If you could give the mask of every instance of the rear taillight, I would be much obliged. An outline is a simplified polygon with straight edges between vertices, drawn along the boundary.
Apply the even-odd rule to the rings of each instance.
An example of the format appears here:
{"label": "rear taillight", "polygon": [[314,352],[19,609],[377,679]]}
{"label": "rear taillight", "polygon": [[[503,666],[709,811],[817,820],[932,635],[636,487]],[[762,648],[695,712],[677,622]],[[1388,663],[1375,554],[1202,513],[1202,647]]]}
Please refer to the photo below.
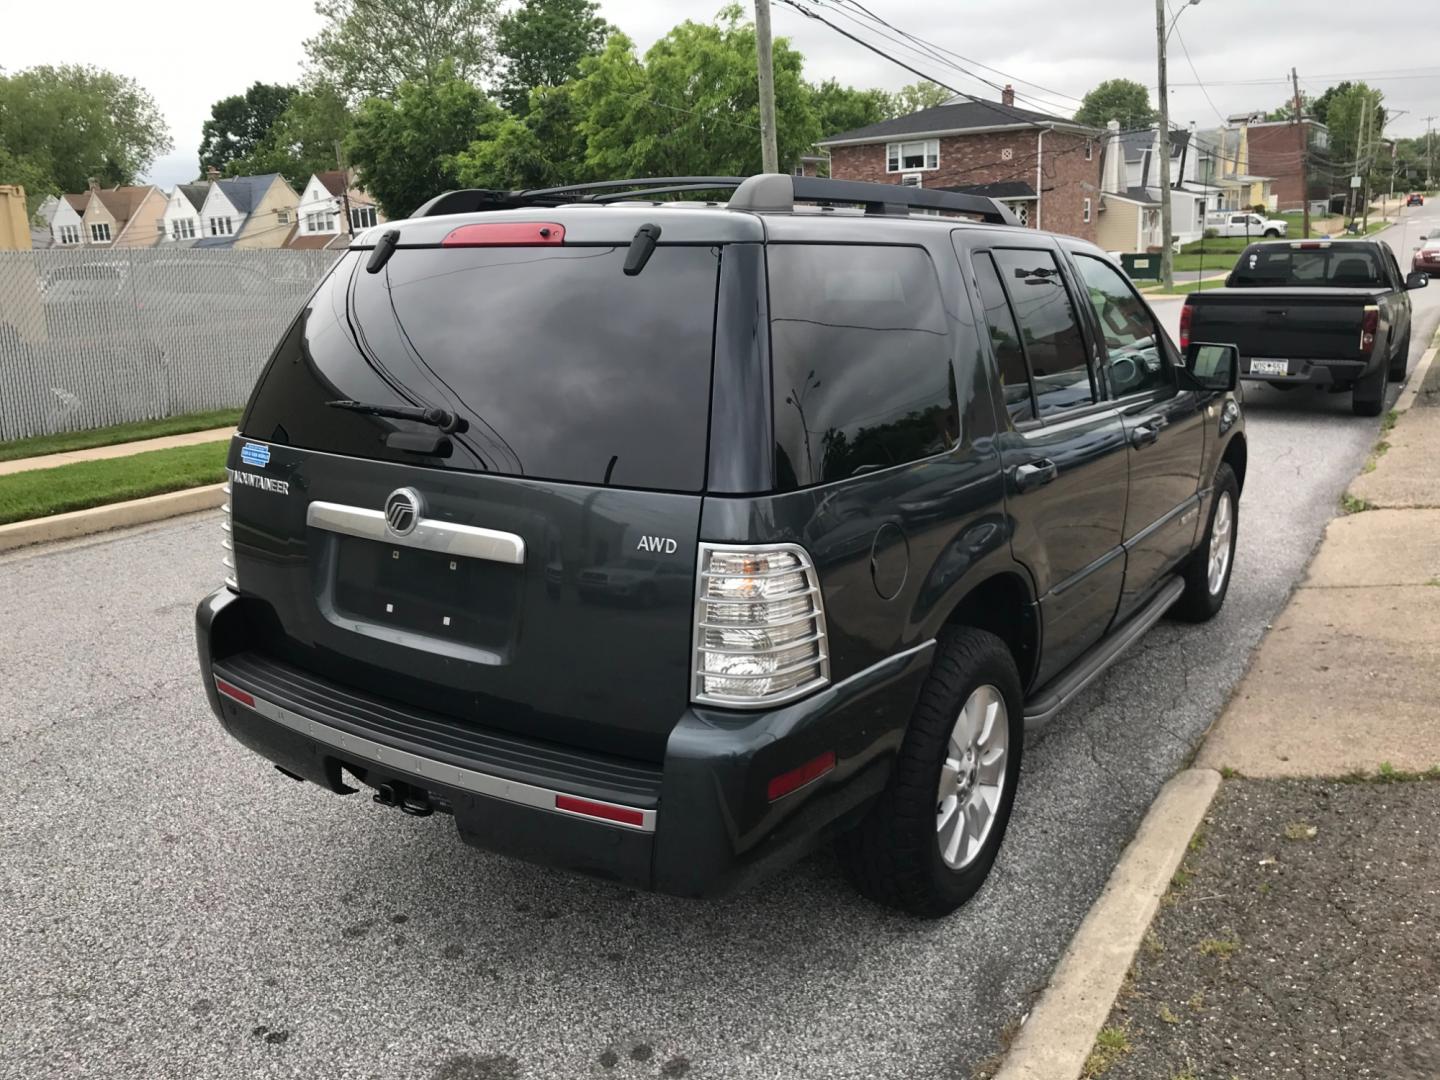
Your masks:
{"label": "rear taillight", "polygon": [[221,526],[223,533],[221,544],[225,552],[222,562],[225,568],[224,584],[233,591],[238,592],[237,576],[233,542],[233,526],[232,484],[228,481],[222,487],[225,498],[221,508],[222,512]]}
{"label": "rear taillight", "polygon": [[547,222],[499,222],[464,225],[451,230],[442,240],[441,247],[524,246],[544,246],[563,244],[565,232],[563,225]]}
{"label": "rear taillight", "polygon": [[804,549],[793,544],[743,547],[703,544],[699,545],[692,700],[698,703],[744,708],[765,707],[792,700],[829,684],[829,664],[823,603],[813,563]]}
{"label": "rear taillight", "polygon": [[1379,315],[1378,307],[1374,305],[1366,305],[1362,321],[1360,340],[1360,349],[1364,354],[1372,351],[1375,343],[1376,333],[1378,329]]}
{"label": "rear taillight", "polygon": [[1193,315],[1193,310],[1191,298],[1187,297],[1180,314],[1179,331],[1179,345],[1182,350],[1188,349],[1190,343],[1191,327]]}

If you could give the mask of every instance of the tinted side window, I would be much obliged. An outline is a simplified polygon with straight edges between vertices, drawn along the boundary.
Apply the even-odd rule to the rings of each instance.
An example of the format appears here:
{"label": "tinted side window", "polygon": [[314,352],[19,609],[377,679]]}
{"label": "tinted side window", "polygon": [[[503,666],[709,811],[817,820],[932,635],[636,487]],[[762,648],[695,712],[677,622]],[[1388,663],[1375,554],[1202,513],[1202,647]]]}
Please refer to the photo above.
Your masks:
{"label": "tinted side window", "polygon": [[1018,326],[1001,283],[993,260],[988,253],[977,253],[972,260],[979,287],[979,292],[1007,408],[1013,421],[1018,423],[1033,419],[1035,412],[1030,383]]}
{"label": "tinted side window", "polygon": [[1097,319],[1106,348],[1105,375],[1115,397],[1173,387],[1172,373],[1167,366],[1157,327],[1150,311],[1139,298],[1121,273],[1097,258],[1076,254],[1076,263]]}
{"label": "tinted side window", "polygon": [[842,479],[936,454],[953,446],[958,435],[958,401],[952,372],[949,327],[936,273],[928,253],[921,248],[844,245],[771,245],[767,253],[771,315],[773,408],[777,448],[777,486],[782,490]]}
{"label": "tinted side window", "polygon": [[1086,356],[1086,348],[1055,257],[1050,251],[996,248],[993,254],[1013,305],[1033,378],[1037,408],[1042,418],[1057,411],[1093,403],[1095,398]]}

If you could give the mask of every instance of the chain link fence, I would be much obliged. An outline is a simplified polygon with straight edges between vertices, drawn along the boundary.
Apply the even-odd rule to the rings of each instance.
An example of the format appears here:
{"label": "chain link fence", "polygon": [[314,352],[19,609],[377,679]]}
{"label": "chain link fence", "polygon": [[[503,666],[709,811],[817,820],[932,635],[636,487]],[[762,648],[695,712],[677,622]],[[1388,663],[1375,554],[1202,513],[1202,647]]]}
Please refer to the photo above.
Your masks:
{"label": "chain link fence", "polygon": [[338,255],[333,251],[161,249],[98,251],[91,249],[0,252],[0,441],[242,405],[285,328]]}

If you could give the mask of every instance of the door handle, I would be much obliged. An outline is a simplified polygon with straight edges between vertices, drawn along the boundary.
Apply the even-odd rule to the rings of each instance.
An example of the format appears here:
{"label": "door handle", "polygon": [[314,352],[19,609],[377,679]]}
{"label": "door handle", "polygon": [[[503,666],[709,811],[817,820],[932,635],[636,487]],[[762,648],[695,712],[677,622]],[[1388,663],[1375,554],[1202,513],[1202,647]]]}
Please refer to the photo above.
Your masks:
{"label": "door handle", "polygon": [[1058,467],[1054,461],[1049,459],[1041,459],[1036,461],[1017,466],[1014,471],[1014,480],[1017,491],[1022,493],[1046,485],[1058,477]]}
{"label": "door handle", "polygon": [[1137,449],[1155,443],[1159,437],[1159,429],[1151,424],[1142,424],[1131,430],[1130,437],[1131,445]]}

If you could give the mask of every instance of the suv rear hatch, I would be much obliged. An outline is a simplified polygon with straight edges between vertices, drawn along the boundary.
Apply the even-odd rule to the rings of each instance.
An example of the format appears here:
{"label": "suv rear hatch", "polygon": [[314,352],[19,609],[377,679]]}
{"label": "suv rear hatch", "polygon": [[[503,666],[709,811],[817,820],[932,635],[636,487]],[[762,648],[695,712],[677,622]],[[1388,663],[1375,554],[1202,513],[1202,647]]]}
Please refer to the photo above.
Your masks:
{"label": "suv rear hatch", "polygon": [[[562,244],[563,226],[524,247],[508,222],[493,245],[470,224],[465,246],[398,247],[377,273],[367,272],[368,250],[346,255],[281,342],[252,399],[231,452],[236,585],[251,602],[253,634],[263,652],[353,688],[473,724],[604,753],[657,760],[689,697],[696,542],[705,475],[719,245],[658,246],[641,274],[625,274],[625,244]],[[443,408],[461,423],[458,431],[330,404],[345,400],[386,408]]]}

